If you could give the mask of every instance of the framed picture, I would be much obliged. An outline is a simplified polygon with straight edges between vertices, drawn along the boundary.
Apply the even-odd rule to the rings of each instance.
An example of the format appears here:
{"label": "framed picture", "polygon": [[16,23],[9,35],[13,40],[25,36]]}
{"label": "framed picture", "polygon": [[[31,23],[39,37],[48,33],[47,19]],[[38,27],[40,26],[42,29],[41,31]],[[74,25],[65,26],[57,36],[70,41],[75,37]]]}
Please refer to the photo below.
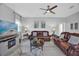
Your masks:
{"label": "framed picture", "polygon": [[73,30],[73,24],[70,24],[70,29]]}
{"label": "framed picture", "polygon": [[78,28],[78,23],[75,23],[74,26],[75,26],[75,30],[79,29]]}

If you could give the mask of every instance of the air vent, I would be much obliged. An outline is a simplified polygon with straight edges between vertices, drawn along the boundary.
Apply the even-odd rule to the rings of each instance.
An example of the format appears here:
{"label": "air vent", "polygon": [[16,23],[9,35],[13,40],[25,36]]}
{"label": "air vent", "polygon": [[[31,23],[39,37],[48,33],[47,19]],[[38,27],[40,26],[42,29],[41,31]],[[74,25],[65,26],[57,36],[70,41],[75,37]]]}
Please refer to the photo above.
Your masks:
{"label": "air vent", "polygon": [[75,5],[74,7],[73,5],[68,8],[71,9],[75,7]]}

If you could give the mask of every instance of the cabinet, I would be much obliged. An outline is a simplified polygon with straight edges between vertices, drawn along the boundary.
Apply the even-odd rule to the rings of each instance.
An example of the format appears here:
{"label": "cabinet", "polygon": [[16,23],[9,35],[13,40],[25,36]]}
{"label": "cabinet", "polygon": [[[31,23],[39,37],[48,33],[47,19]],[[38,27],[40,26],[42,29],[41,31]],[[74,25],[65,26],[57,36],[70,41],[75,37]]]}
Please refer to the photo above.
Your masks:
{"label": "cabinet", "polygon": [[19,39],[17,35],[18,34],[12,34],[14,35],[9,35],[1,37],[0,38],[0,55],[2,56],[6,56],[10,55],[15,54],[15,51],[18,56],[19,54],[19,50],[17,50],[19,47]]}

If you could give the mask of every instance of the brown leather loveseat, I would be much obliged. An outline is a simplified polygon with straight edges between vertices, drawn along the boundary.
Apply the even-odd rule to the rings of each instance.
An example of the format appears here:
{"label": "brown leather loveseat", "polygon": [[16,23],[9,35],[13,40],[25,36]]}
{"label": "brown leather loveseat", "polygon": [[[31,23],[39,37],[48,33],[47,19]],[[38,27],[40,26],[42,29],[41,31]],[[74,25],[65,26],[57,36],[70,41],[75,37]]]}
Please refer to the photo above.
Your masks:
{"label": "brown leather loveseat", "polygon": [[60,36],[58,37],[60,38],[56,37],[53,36],[52,40],[53,39],[55,44],[67,55],[70,56],[70,55],[73,56],[79,56],[79,33],[72,33],[66,32],[62,32]]}

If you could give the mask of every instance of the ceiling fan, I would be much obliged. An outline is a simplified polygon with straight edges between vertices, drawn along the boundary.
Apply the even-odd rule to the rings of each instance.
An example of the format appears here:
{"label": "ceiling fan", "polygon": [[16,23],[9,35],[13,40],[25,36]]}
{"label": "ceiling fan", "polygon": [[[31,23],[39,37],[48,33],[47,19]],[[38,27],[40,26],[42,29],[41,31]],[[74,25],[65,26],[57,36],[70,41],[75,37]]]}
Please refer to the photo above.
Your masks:
{"label": "ceiling fan", "polygon": [[56,13],[52,11],[54,9],[59,6],[56,5],[50,8],[49,4],[47,7],[47,9],[41,8],[39,9],[44,10],[45,10],[45,11],[44,15],[49,12],[53,13],[54,14]]}

